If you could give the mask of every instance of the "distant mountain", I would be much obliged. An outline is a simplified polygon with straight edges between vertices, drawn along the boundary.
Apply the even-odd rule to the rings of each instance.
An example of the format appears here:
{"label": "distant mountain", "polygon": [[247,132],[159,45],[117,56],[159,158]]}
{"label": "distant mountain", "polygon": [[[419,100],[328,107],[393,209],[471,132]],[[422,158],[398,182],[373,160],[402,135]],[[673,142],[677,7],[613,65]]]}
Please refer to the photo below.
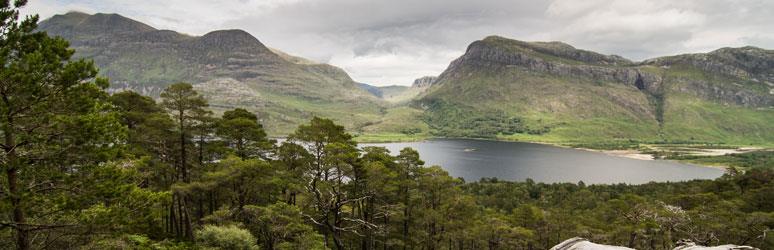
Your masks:
{"label": "distant mountain", "polygon": [[414,104],[424,110],[423,118],[438,135],[473,137],[495,137],[517,139],[555,141],[600,141],[613,139],[691,141],[770,144],[774,139],[774,79],[774,51],[750,47],[720,49],[709,53],[673,56],[635,62],[620,57],[581,50],[560,42],[524,42],[493,36],[471,44],[464,55],[453,62]]}
{"label": "distant mountain", "polygon": [[363,83],[359,83],[360,87],[375,96],[393,104],[405,104],[418,96],[431,86],[433,82],[438,78],[434,76],[425,76],[415,80],[411,86],[392,85],[386,86],[375,86]]}
{"label": "distant mountain", "polygon": [[67,39],[76,50],[76,57],[93,59],[99,67],[102,75],[111,80],[113,90],[130,89],[155,97],[169,84],[181,81],[190,82],[207,97],[214,109],[220,110],[243,107],[259,113],[271,134],[288,134],[298,124],[309,119],[315,115],[333,118],[351,128],[360,127],[380,116],[383,102],[360,88],[344,71],[334,66],[318,63],[268,48],[253,36],[243,30],[218,30],[199,36],[191,36],[167,30],[160,30],[117,14],[89,14],[72,12],[54,16],[39,23],[39,29],[53,35]]}
{"label": "distant mountain", "polygon": [[378,87],[356,83],[343,70],[269,48],[247,32],[240,30],[218,30],[198,37],[167,30],[161,30],[116,14],[88,14],[72,12],[42,21],[38,29],[68,39],[76,50],[76,57],[93,59],[100,68],[102,75],[111,78],[111,90],[130,89],[156,97],[165,86],[178,81],[190,82],[207,97],[216,112],[241,106],[258,113],[271,135],[287,135],[299,124],[314,116],[330,117],[356,133],[379,134],[418,134],[455,137],[479,137],[539,141],[585,142],[618,140],[720,142],[742,144],[770,145],[774,139],[774,69],[774,51],[752,47],[724,48],[712,52],[662,57],[636,62],[614,55],[606,55],[579,49],[561,42],[525,42],[494,36],[475,42],[438,77],[418,78],[411,87],[401,86]]}
{"label": "distant mountain", "polygon": [[358,83],[358,86],[362,89],[366,91],[379,98],[383,97],[382,96],[382,91],[379,86],[376,86],[364,83]]}

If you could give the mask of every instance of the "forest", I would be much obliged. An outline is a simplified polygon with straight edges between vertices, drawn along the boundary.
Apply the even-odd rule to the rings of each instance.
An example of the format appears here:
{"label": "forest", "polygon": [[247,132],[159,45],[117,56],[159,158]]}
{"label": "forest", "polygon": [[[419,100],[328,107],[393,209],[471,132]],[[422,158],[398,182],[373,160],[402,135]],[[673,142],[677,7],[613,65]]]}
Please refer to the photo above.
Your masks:
{"label": "forest", "polygon": [[157,100],[129,91],[107,93],[108,80],[99,77],[93,61],[71,58],[74,52],[65,40],[36,31],[37,16],[20,18],[18,9],[27,1],[0,1],[0,125],[0,167],[0,249],[531,249],[546,249],[570,237],[584,237],[600,243],[643,249],[672,249],[678,239],[689,239],[704,245],[739,244],[774,250],[774,172],[769,166],[742,170],[730,169],[721,179],[635,185],[586,185],[582,183],[543,184],[532,181],[512,182],[488,179],[468,181],[452,177],[439,166],[426,166],[417,152],[409,147],[394,153],[380,147],[359,147],[345,128],[328,119],[315,117],[281,141],[267,138],[259,117],[239,107],[217,116],[208,110],[207,100],[186,83],[175,83],[166,88]]}

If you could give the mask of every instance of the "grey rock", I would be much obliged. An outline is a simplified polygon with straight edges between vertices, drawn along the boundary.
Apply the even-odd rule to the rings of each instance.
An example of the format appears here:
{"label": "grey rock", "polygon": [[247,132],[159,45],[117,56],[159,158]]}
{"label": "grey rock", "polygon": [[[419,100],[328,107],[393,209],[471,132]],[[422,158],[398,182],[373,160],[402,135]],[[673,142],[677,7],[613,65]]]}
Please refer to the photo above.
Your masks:
{"label": "grey rock", "polygon": [[412,85],[412,87],[421,88],[429,87],[430,86],[434,83],[435,83],[438,78],[439,77],[433,76],[425,76],[415,80]]}
{"label": "grey rock", "polygon": [[[633,87],[653,96],[661,96],[670,90],[693,95],[711,101],[748,107],[774,107],[774,92],[766,82],[774,81],[774,52],[751,47],[735,49],[727,48],[704,54],[695,54],[651,59],[637,64],[615,56],[608,56],[576,49],[571,46],[560,43],[530,43],[500,38],[488,38],[471,44],[463,56],[453,61],[435,82],[441,84],[448,79],[460,78],[469,73],[461,70],[464,66],[494,71],[510,68],[520,68],[532,72],[568,78],[568,79],[581,78],[596,82],[606,82],[617,83]],[[693,77],[683,76],[665,78],[664,74],[674,66],[686,65],[695,67],[710,77]],[[667,90],[661,87],[666,84],[677,87]],[[750,88],[750,84],[761,85],[760,88]],[[723,77],[711,77],[717,75]]]}
{"label": "grey rock", "polygon": [[732,245],[730,244],[717,246],[707,247],[696,244],[690,240],[681,240],[677,242],[677,246],[672,250],[758,250],[760,249],[748,246],[744,246]]}
{"label": "grey rock", "polygon": [[634,250],[631,248],[623,247],[597,244],[589,241],[587,239],[576,237],[564,241],[553,247],[549,250]]}

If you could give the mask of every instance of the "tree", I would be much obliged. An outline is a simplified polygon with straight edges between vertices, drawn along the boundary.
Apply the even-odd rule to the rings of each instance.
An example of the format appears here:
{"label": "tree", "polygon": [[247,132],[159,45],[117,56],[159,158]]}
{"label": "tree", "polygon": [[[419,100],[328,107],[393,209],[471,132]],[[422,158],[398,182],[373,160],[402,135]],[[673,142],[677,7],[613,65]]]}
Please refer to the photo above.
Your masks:
{"label": "tree", "polygon": [[218,125],[217,134],[221,138],[227,143],[227,145],[233,148],[236,155],[244,159],[255,157],[267,158],[264,153],[272,148],[272,144],[268,139],[262,125],[258,123],[257,117],[253,114],[244,109],[238,108],[233,110],[224,112],[222,119]]}
{"label": "tree", "polygon": [[123,91],[112,94],[109,99],[116,109],[120,116],[121,122],[131,130],[137,129],[137,127],[144,123],[149,119],[149,115],[159,114],[163,114],[163,110],[156,103],[151,97],[144,96],[132,91]]}
{"label": "tree", "polygon": [[179,148],[180,152],[178,166],[179,166],[180,176],[185,183],[190,182],[188,164],[188,157],[186,148],[191,130],[196,124],[194,117],[198,114],[203,113],[203,109],[208,106],[206,100],[196,92],[190,84],[186,83],[177,83],[169,86],[162,92],[160,96],[162,100],[161,106],[170,112],[177,124],[179,136]]}
{"label": "tree", "polygon": [[[537,243],[539,243],[541,237],[545,237],[545,232],[546,221],[544,213],[541,209],[529,204],[525,204],[518,207],[512,211],[512,220],[514,224],[521,227],[531,229],[538,234],[529,239],[528,245],[528,249],[533,249]],[[533,238],[537,236],[537,239]]]}
{"label": "tree", "polygon": [[245,211],[244,215],[248,225],[248,229],[255,235],[259,236],[263,246],[266,250],[281,249],[324,249],[322,238],[312,227],[304,223],[304,219],[298,207],[290,205],[286,203],[277,203],[266,207],[250,206],[245,207]]}
{"label": "tree", "polygon": [[178,139],[175,135],[175,123],[170,117],[153,99],[131,91],[124,91],[113,94],[109,99],[118,114],[120,122],[128,127],[126,158],[133,159],[142,159],[139,170],[145,179],[140,186],[159,190],[168,190],[177,179],[174,167],[178,151],[176,146]]}
{"label": "tree", "polygon": [[345,207],[364,198],[355,196],[348,188],[348,182],[359,154],[351,135],[346,133],[343,126],[336,125],[332,120],[314,117],[308,125],[302,125],[288,138],[292,142],[297,142],[309,148],[313,157],[312,163],[304,170],[305,188],[311,197],[311,204],[314,209],[314,216],[309,216],[309,219],[323,230],[326,239],[331,236],[337,249],[343,249],[343,232],[354,232],[358,226],[352,225],[344,226],[345,222],[358,224],[363,221],[356,220],[351,213],[344,213]]}
{"label": "tree", "polygon": [[272,162],[279,167],[276,168],[280,171],[281,178],[284,182],[281,183],[282,187],[282,193],[287,195],[286,200],[288,204],[296,205],[296,197],[304,188],[304,175],[306,170],[310,169],[309,167],[314,157],[301,145],[290,142],[284,142],[275,150],[276,160]]}
{"label": "tree", "polygon": [[15,235],[15,244],[18,249],[31,249],[31,233],[44,233],[48,230],[72,226],[58,223],[54,219],[81,206],[72,206],[58,211],[52,202],[74,199],[80,193],[67,191],[82,182],[75,176],[85,177],[102,162],[113,157],[114,142],[119,141],[125,131],[114,114],[110,113],[106,102],[107,94],[102,90],[108,86],[107,80],[96,78],[97,70],[92,62],[83,60],[71,60],[74,51],[68,48],[68,43],[64,39],[48,37],[45,33],[36,31],[38,16],[28,16],[20,21],[19,10],[27,2],[22,0],[13,1],[3,0],[0,4],[0,102],[1,157],[3,181],[2,206],[10,208],[10,214],[3,214],[11,221],[1,221],[0,226],[11,229]]}
{"label": "tree", "polygon": [[[169,111],[177,124],[179,139],[179,157],[177,163],[176,178],[186,184],[191,182],[190,177],[189,161],[187,151],[188,143],[193,127],[197,125],[195,117],[204,112],[203,109],[208,106],[206,100],[196,92],[190,84],[184,83],[177,83],[171,85],[164,90],[161,94],[162,101],[161,106]],[[177,223],[171,221],[170,225],[178,225],[173,228],[179,237],[183,237],[189,240],[193,240],[193,232],[191,220],[189,203],[191,203],[189,196],[178,197],[174,199],[177,203],[177,211],[175,211],[174,206],[170,206],[170,218],[177,218]]]}
{"label": "tree", "polygon": [[[264,161],[257,159],[251,159],[243,160],[235,156],[231,156],[218,163],[215,170],[207,172],[202,178],[202,185],[214,188],[219,188],[224,191],[223,198],[227,198],[230,203],[232,209],[238,212],[242,210],[245,205],[260,205],[274,203],[274,198],[279,189],[274,178],[276,176],[270,164]],[[187,192],[194,191],[189,189]]]}
{"label": "tree", "polygon": [[396,204],[399,200],[396,193],[400,187],[397,185],[398,175],[396,171],[396,158],[390,154],[386,148],[382,147],[370,147],[363,148],[363,154],[360,159],[360,164],[355,165],[353,180],[351,180],[353,191],[358,196],[366,198],[357,202],[353,206],[354,213],[362,220],[367,223],[359,230],[363,233],[361,244],[361,249],[374,249],[378,248],[377,243],[388,245],[390,234],[390,220],[402,211]]}
{"label": "tree", "polygon": [[403,208],[402,236],[403,240],[404,248],[408,247],[413,249],[413,245],[409,238],[411,231],[411,226],[414,222],[412,212],[415,206],[412,191],[416,189],[418,185],[418,179],[424,162],[420,160],[418,152],[411,148],[404,148],[397,157],[396,171],[399,177],[398,184],[399,188],[398,195],[401,200]]}

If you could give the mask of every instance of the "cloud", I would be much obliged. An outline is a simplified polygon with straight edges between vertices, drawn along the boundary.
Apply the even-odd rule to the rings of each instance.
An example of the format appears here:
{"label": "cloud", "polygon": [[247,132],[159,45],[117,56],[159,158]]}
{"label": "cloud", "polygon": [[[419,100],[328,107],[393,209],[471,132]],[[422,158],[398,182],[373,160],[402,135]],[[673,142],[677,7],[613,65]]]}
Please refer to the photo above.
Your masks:
{"label": "cloud", "polygon": [[564,41],[577,47],[609,54],[617,54],[636,60],[679,53],[707,51],[722,47],[752,45],[774,49],[774,1],[740,0],[690,0],[682,1],[660,0],[563,0],[541,1],[517,0],[428,0],[424,1],[408,0],[379,1],[375,0],[175,0],[153,1],[113,0],[32,0],[26,11],[46,17],[71,10],[119,13],[160,28],[198,35],[217,29],[236,28],[246,30],[268,45],[293,54],[342,67],[357,81],[380,85],[409,84],[417,77],[441,74],[449,62],[463,53],[469,43],[489,35],[499,35],[521,40],[553,40]]}

